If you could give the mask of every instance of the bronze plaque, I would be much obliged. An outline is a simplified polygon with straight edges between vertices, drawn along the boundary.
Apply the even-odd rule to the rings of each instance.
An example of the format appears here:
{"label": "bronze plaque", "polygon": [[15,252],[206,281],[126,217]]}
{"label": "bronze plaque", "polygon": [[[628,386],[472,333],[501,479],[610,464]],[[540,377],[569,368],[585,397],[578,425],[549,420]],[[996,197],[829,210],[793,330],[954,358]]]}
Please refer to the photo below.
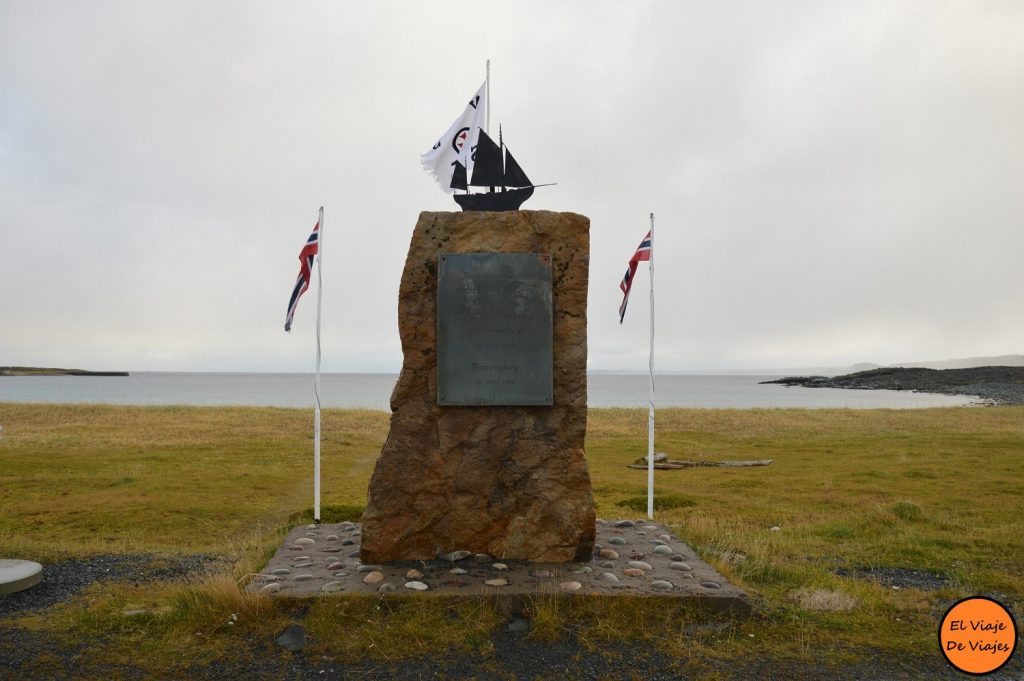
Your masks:
{"label": "bronze plaque", "polygon": [[545,254],[513,253],[465,253],[438,255],[437,326],[437,349],[438,405],[553,405],[553,356],[551,258]]}

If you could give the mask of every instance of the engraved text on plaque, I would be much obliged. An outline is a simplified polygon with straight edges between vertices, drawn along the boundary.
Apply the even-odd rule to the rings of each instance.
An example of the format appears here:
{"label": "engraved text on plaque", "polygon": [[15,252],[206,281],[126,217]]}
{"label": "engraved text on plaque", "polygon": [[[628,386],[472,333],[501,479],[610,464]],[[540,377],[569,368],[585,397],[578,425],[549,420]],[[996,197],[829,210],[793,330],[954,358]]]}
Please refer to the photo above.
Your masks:
{"label": "engraved text on plaque", "polygon": [[438,405],[549,405],[553,404],[551,259],[549,255],[522,253],[465,253],[439,255],[437,301]]}

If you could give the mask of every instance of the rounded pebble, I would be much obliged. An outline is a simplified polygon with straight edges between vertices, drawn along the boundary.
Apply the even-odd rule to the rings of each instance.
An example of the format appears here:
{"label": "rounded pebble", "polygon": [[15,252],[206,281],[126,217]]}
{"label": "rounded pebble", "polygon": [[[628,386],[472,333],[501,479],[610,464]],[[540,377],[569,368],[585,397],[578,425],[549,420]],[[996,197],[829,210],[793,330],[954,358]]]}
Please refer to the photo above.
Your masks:
{"label": "rounded pebble", "polygon": [[502,587],[508,585],[507,580],[503,579],[490,579],[485,581],[485,585],[495,587]]}
{"label": "rounded pebble", "polygon": [[292,570],[287,568],[278,568],[273,570],[272,570],[270,574],[280,576],[291,574]]}
{"label": "rounded pebble", "polygon": [[489,562],[492,560],[491,555],[480,553],[474,555],[474,560],[481,562]]}
{"label": "rounded pebble", "polygon": [[692,567],[688,564],[684,562],[672,562],[669,567],[673,570],[682,571],[691,571]]}
{"label": "rounded pebble", "polygon": [[689,580],[693,580],[694,578],[692,573],[688,572],[685,572],[678,576],[680,579]]}
{"label": "rounded pebble", "polygon": [[395,591],[396,588],[395,585],[389,582],[385,582],[379,585],[377,590],[382,593],[391,592]]}
{"label": "rounded pebble", "polygon": [[372,571],[365,575],[362,581],[367,584],[374,584],[383,581],[384,576],[381,572],[377,571]]}
{"label": "rounded pebble", "polygon": [[672,583],[665,580],[655,580],[650,583],[650,587],[657,590],[671,590],[673,587]]}
{"label": "rounded pebble", "polygon": [[313,563],[309,561],[302,562],[293,564],[293,568],[298,569],[302,569],[312,567]]}
{"label": "rounded pebble", "polygon": [[659,555],[672,555],[672,550],[669,546],[665,545],[658,545],[653,551],[654,554]]}
{"label": "rounded pebble", "polygon": [[609,539],[608,543],[613,545],[620,546],[626,546],[626,541],[622,537],[614,536]]}
{"label": "rounded pebble", "polygon": [[568,591],[570,592],[579,590],[582,586],[581,582],[575,581],[568,581],[564,582],[560,582],[560,586],[563,591]]}
{"label": "rounded pebble", "polygon": [[611,560],[605,560],[599,562],[599,567],[607,569],[613,568],[615,566],[615,562]]}
{"label": "rounded pebble", "polygon": [[441,556],[442,559],[451,562],[462,560],[472,555],[471,552],[463,550],[458,550]]}
{"label": "rounded pebble", "polygon": [[[408,570],[405,576],[407,580],[417,580],[423,577],[423,573],[418,570],[414,568],[409,570]],[[406,586],[408,587],[408,583]]]}
{"label": "rounded pebble", "polygon": [[271,594],[276,593],[280,590],[281,586],[277,583],[272,583],[264,586],[259,589],[259,594]]}
{"label": "rounded pebble", "polygon": [[601,518],[597,518],[596,520],[596,524],[599,525],[604,525],[609,524],[607,520]]}
{"label": "rounded pebble", "polygon": [[331,535],[327,535],[326,540],[329,541],[337,541],[339,540],[339,536],[335,534],[329,534]]}
{"label": "rounded pebble", "polygon": [[336,570],[341,569],[345,567],[345,563],[342,561],[337,561],[330,563],[327,567],[328,570]]}
{"label": "rounded pebble", "polygon": [[346,530],[350,529],[354,527],[353,523],[349,521],[344,521],[338,525],[339,529],[342,530]]}
{"label": "rounded pebble", "polygon": [[671,540],[671,536],[666,534],[661,534],[663,535],[659,535],[659,538],[667,542]]}
{"label": "rounded pebble", "polygon": [[628,561],[627,567],[632,568],[638,569],[646,571],[652,571],[653,567],[648,563],[641,561],[636,560]]}
{"label": "rounded pebble", "polygon": [[655,525],[647,524],[642,527],[646,530],[655,530],[659,529],[659,527]]}
{"label": "rounded pebble", "polygon": [[334,577],[345,577],[349,576],[349,573],[344,571],[340,571],[335,573],[334,572]]}
{"label": "rounded pebble", "polygon": [[614,574],[610,572],[605,572],[598,576],[598,580],[603,582],[610,583],[619,583],[618,577]]}
{"label": "rounded pebble", "polygon": [[357,572],[361,573],[365,573],[377,571],[381,570],[380,566],[368,565],[361,565],[357,567]]}
{"label": "rounded pebble", "polygon": [[306,555],[301,555],[303,556],[297,556],[292,559],[294,561],[306,561],[311,560],[310,556]]}
{"label": "rounded pebble", "polygon": [[306,546],[315,544],[316,542],[315,540],[309,537],[300,537],[294,541],[294,544],[300,546]]}
{"label": "rounded pebble", "polygon": [[310,530],[315,530],[319,529],[319,525],[314,523],[315,524],[308,524],[305,529]]}
{"label": "rounded pebble", "polygon": [[710,589],[720,589],[722,585],[713,581],[707,580],[702,582],[701,581],[701,586]]}
{"label": "rounded pebble", "polygon": [[404,584],[405,588],[418,591],[423,591],[428,589],[428,586],[424,583],[420,581],[410,581]]}
{"label": "rounded pebble", "polygon": [[601,558],[611,559],[615,559],[619,558],[618,552],[612,549],[603,549],[598,553]]}
{"label": "rounded pebble", "polygon": [[449,574],[462,575],[467,574],[467,570],[460,568],[455,567],[457,568],[452,568],[449,572],[451,573]]}
{"label": "rounded pebble", "polygon": [[672,555],[671,560],[674,562],[681,562],[685,560],[684,556],[681,554],[677,553]]}
{"label": "rounded pebble", "polygon": [[665,545],[665,542],[659,539],[654,539],[650,541],[652,542],[650,543],[657,545]]}
{"label": "rounded pebble", "polygon": [[507,570],[509,569],[507,564],[501,563],[495,563],[491,566],[495,569],[501,571]]}
{"label": "rounded pebble", "polygon": [[312,574],[299,574],[294,576],[294,581],[299,582],[309,581],[315,578]]}
{"label": "rounded pebble", "polygon": [[573,573],[578,574],[588,574],[592,572],[592,568],[589,566],[583,566],[573,570]]}
{"label": "rounded pebble", "polygon": [[628,577],[644,577],[646,573],[642,570],[635,568],[627,568],[623,570],[623,574]]}
{"label": "rounded pebble", "polygon": [[332,592],[344,590],[345,586],[343,582],[336,581],[332,581],[325,584],[320,589],[325,592]]}
{"label": "rounded pebble", "polygon": [[545,570],[540,570],[535,572],[530,576],[540,579],[544,579],[553,577],[553,573],[549,571]]}
{"label": "rounded pebble", "polygon": [[635,527],[636,524],[631,520],[619,520],[614,523],[614,527],[619,528],[630,528]]}

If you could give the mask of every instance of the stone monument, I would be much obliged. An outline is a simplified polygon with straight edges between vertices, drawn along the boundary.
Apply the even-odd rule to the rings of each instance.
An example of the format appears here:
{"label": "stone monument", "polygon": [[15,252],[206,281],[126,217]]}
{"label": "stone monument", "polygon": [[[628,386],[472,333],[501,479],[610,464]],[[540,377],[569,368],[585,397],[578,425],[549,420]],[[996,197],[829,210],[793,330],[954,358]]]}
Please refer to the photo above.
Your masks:
{"label": "stone monument", "polygon": [[595,534],[595,512],[584,447],[586,428],[586,309],[589,256],[589,219],[578,214],[543,211],[475,212],[422,212],[415,228],[400,286],[399,327],[405,362],[391,398],[392,415],[389,436],[375,465],[362,524],[361,559],[365,563],[431,559],[456,550],[483,553],[502,559],[552,563],[591,560]]}

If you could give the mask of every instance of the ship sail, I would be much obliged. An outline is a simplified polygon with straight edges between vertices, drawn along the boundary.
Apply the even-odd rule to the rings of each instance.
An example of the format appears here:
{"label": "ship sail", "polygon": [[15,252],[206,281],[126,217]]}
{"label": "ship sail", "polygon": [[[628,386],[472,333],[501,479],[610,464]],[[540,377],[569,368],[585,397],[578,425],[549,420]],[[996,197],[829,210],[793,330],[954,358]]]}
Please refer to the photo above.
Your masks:
{"label": "ship sail", "polygon": [[469,184],[476,187],[488,187],[505,186],[501,148],[481,129],[479,133],[478,143],[475,152],[472,177]]}
{"label": "ship sail", "polygon": [[505,164],[504,183],[506,187],[531,187],[532,183],[523,171],[506,146],[505,150],[506,154]]}
{"label": "ship sail", "polygon": [[456,160],[452,165],[455,166],[450,187],[453,189],[458,189],[467,190],[467,174],[465,166],[460,161]]}

